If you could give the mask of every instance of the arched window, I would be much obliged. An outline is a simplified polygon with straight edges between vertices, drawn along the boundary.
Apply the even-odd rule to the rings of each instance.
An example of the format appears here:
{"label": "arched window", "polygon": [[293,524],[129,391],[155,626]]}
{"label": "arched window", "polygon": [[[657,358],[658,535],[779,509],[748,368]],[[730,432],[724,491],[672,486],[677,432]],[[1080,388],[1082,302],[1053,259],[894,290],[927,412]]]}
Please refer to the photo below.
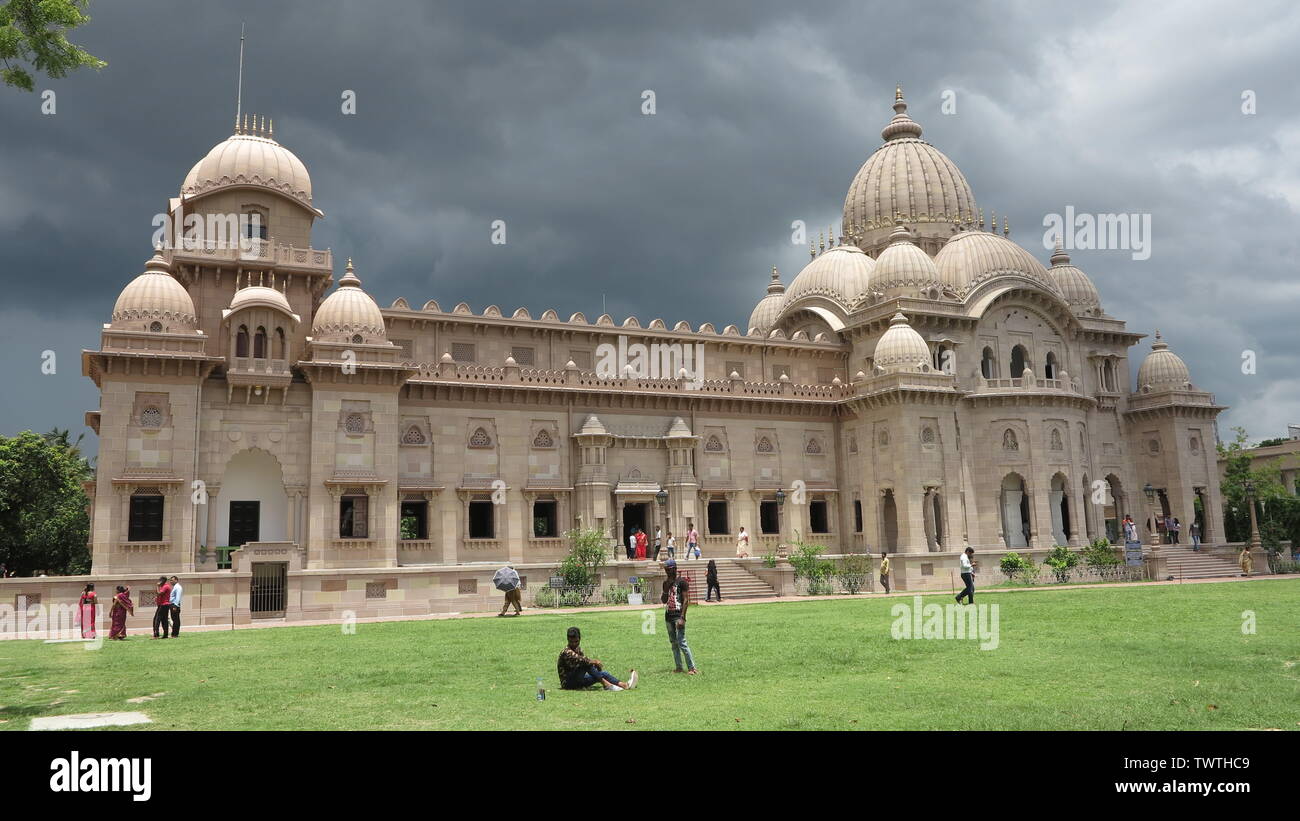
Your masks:
{"label": "arched window", "polygon": [[255,332],[253,346],[253,358],[260,359],[266,358],[267,352],[267,334],[264,327],[259,326]]}
{"label": "arched window", "polygon": [[406,432],[402,440],[402,444],[413,445],[421,445],[426,444],[426,439],[422,431],[418,425],[411,425]]}
{"label": "arched window", "polygon": [[1059,378],[1058,374],[1057,359],[1054,352],[1048,352],[1045,360],[1044,377],[1048,379],[1055,379]]}
{"label": "arched window", "polygon": [[358,334],[352,337],[352,344],[363,344],[363,337]]}
{"label": "arched window", "polygon": [[756,452],[761,453],[774,453],[774,448],[769,438],[761,436],[756,445]]}
{"label": "arched window", "polygon": [[237,332],[236,341],[236,350],[235,355],[238,357],[247,357],[249,354],[249,335],[246,326],[241,325]]}
{"label": "arched window", "polygon": [[981,374],[986,379],[991,379],[996,378],[997,372],[996,361],[991,347],[985,347],[982,352],[981,365]]}
{"label": "arched window", "polygon": [[710,436],[706,442],[704,448],[705,452],[722,452],[724,449],[719,437],[715,434]]}
{"label": "arched window", "polygon": [[251,210],[244,215],[244,238],[266,240],[268,237],[268,221],[265,215],[255,210]]}
{"label": "arched window", "polygon": [[1102,384],[1103,390],[1110,392],[1115,392],[1115,380],[1113,363],[1108,359],[1103,362],[1102,369]]}
{"label": "arched window", "polygon": [[360,434],[365,432],[366,423],[364,418],[361,414],[353,413],[346,416],[344,427],[346,432],[350,434]]}
{"label": "arched window", "polygon": [[473,433],[469,441],[469,447],[474,448],[487,448],[491,447],[491,438],[483,427],[479,427]]}
{"label": "arched window", "polygon": [[1013,347],[1011,357],[1011,378],[1020,378],[1025,370],[1027,366],[1028,357],[1026,348],[1022,345],[1017,345]]}
{"label": "arched window", "polygon": [[155,321],[150,324],[149,330],[155,333],[162,332],[163,328],[162,323],[157,321]]}
{"label": "arched window", "polygon": [[287,359],[287,347],[285,334],[283,328],[277,328],[275,340],[275,359]]}

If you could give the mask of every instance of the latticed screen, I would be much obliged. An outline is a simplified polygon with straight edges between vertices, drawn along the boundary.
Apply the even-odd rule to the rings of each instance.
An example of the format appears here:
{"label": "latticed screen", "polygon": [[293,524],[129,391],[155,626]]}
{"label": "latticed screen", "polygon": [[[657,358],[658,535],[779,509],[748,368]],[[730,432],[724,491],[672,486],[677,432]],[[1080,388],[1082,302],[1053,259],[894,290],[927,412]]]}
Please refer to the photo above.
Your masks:
{"label": "latticed screen", "polygon": [[452,343],[451,348],[451,352],[453,360],[458,363],[474,363],[476,360],[476,346],[471,343]]}
{"label": "latticed screen", "polygon": [[531,367],[535,365],[535,349],[530,347],[511,347],[511,355],[519,366],[524,366]]}

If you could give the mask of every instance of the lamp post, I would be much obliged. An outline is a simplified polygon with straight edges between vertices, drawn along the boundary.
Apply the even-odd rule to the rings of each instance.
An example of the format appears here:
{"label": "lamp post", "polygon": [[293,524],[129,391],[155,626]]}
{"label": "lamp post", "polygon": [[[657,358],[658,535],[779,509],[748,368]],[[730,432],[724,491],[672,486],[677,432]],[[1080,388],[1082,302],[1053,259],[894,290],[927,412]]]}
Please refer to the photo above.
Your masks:
{"label": "lamp post", "polygon": [[778,506],[778,542],[777,555],[785,555],[786,550],[784,540],[784,532],[785,518],[783,512],[783,508],[786,498],[786,493],[782,488],[778,487],[774,495]]}
{"label": "lamp post", "polygon": [[1260,549],[1261,545],[1261,541],[1257,523],[1254,495],[1255,487],[1253,481],[1247,480],[1242,484],[1246,495],[1246,502],[1249,510],[1250,530],[1251,531],[1249,545],[1252,550]]}
{"label": "lamp post", "polygon": [[1154,510],[1154,506],[1156,495],[1156,490],[1149,482],[1144,485],[1143,491],[1147,499],[1148,524],[1150,524],[1149,533],[1149,543],[1153,551],[1158,550],[1160,545],[1158,529],[1155,518]]}
{"label": "lamp post", "polygon": [[667,491],[661,488],[655,495],[656,502],[658,503],[662,525],[657,540],[662,548],[664,538],[668,531],[665,515],[667,503],[669,499],[669,495]]}

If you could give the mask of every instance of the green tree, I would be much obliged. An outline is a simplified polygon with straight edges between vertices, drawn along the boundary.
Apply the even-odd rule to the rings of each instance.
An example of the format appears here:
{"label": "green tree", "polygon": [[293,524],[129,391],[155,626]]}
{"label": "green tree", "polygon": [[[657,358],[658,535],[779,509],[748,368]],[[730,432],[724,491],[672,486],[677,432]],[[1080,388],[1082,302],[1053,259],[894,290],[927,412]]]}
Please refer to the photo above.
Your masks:
{"label": "green tree", "polygon": [[75,574],[89,572],[90,560],[87,544],[89,535],[88,500],[81,483],[90,476],[90,468],[73,445],[67,443],[67,434],[56,430],[43,436],[27,430],[11,438],[0,436],[0,561],[22,576],[40,570],[54,574]]}
{"label": "green tree", "polygon": [[83,10],[89,5],[89,0],[9,0],[0,10],[0,78],[7,84],[30,92],[35,90],[34,71],[55,79],[62,78],[77,68],[90,67],[98,70],[107,64],[67,39],[66,32],[89,21]]}
{"label": "green tree", "polygon": [[1280,541],[1289,538],[1293,544],[1300,544],[1300,500],[1288,493],[1281,479],[1281,457],[1266,461],[1258,461],[1252,458],[1245,428],[1234,427],[1234,440],[1227,444],[1219,443],[1218,450],[1220,458],[1225,460],[1224,476],[1221,486],[1224,508],[1225,528],[1228,542],[1244,542],[1250,540],[1250,524],[1245,487],[1247,480],[1253,484],[1256,516],[1262,544],[1270,551],[1270,563],[1281,548]]}

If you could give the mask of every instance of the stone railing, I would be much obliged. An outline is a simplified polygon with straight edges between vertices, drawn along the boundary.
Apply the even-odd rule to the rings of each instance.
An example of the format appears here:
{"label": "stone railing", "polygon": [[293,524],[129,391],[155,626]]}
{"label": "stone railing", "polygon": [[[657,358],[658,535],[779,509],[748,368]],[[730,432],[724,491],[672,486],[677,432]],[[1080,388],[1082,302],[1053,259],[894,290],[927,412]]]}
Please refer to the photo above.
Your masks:
{"label": "stone railing", "polygon": [[244,357],[235,357],[230,360],[230,369],[248,373],[254,373],[274,375],[286,375],[290,374],[288,361],[284,359],[279,359]]}
{"label": "stone railing", "polygon": [[558,370],[509,366],[496,367],[447,362],[437,363],[410,362],[419,371],[411,382],[489,383],[493,384],[581,388],[624,392],[693,393],[707,395],[721,395],[822,400],[831,401],[852,396],[854,390],[848,385],[823,384],[806,385],[789,382],[748,382],[742,379],[705,379],[696,384],[691,379],[605,378],[594,372],[575,369]]}
{"label": "stone railing", "polygon": [[351,539],[334,539],[330,540],[329,545],[331,549],[342,550],[365,550],[374,548],[378,544],[377,540],[369,538],[353,538]]}
{"label": "stone railing", "polygon": [[273,245],[267,241],[261,241],[247,248],[231,247],[228,242],[204,241],[195,243],[195,247],[180,247],[164,250],[164,258],[169,261],[200,262],[261,262],[278,266],[302,268],[332,272],[332,251],[309,248],[299,248],[289,245]]}

